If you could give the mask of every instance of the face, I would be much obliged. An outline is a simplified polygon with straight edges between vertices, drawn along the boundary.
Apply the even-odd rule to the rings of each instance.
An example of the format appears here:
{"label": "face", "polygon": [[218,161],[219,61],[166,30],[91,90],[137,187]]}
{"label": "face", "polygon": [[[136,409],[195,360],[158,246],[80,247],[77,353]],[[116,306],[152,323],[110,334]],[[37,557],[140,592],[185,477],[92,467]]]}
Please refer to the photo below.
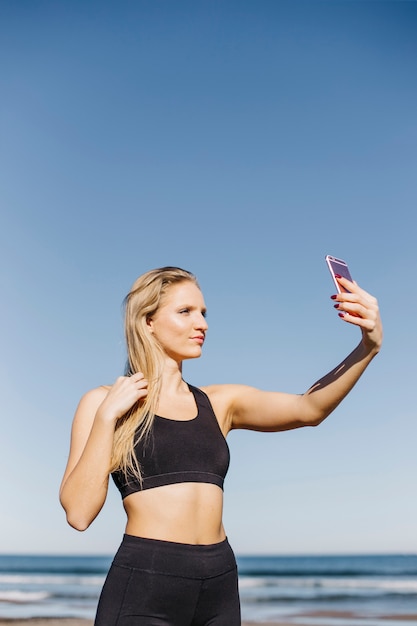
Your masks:
{"label": "face", "polygon": [[166,354],[178,362],[186,359],[199,357],[202,351],[202,347],[208,327],[205,317],[206,309],[202,292],[192,281],[184,281],[170,287],[167,291],[158,310],[152,318],[148,320],[148,326],[150,331],[158,341]]}

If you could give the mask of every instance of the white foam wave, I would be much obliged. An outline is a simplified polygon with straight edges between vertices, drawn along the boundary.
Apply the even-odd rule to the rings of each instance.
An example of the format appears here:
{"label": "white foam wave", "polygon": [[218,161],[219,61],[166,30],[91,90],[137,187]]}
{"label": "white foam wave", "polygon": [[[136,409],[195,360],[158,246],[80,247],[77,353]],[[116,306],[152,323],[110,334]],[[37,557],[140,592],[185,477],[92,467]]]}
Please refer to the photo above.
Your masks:
{"label": "white foam wave", "polygon": [[254,578],[248,577],[243,577],[239,578],[239,586],[242,588],[255,588],[264,587],[266,583],[266,579],[263,579],[258,577]]}
{"label": "white foam wave", "polygon": [[49,593],[38,591],[40,592],[33,592],[11,591],[0,591],[0,602],[7,603],[19,604],[23,604],[37,602],[44,600],[49,597]]}
{"label": "white foam wave", "polygon": [[0,584],[18,584],[61,585],[80,585],[91,586],[102,585],[105,579],[105,576],[90,576],[86,577],[72,576],[42,575],[19,575],[5,574],[0,576]]}
{"label": "white foam wave", "polygon": [[322,589],[339,591],[344,589],[352,592],[356,590],[359,592],[368,591],[378,591],[387,593],[392,592],[392,593],[417,594],[417,579],[378,579],[368,578],[364,579],[348,578],[322,578],[308,577],[304,578],[266,577],[246,577],[244,576],[239,578],[239,585],[241,589],[260,588],[268,588],[275,587],[279,588],[306,589]]}
{"label": "white foam wave", "polygon": [[328,588],[338,588],[365,590],[379,590],[388,592],[391,591],[395,593],[417,593],[417,580],[413,579],[398,580],[390,579],[384,579],[380,580],[372,579],[362,579],[358,580],[352,579],[320,579],[320,586]]}

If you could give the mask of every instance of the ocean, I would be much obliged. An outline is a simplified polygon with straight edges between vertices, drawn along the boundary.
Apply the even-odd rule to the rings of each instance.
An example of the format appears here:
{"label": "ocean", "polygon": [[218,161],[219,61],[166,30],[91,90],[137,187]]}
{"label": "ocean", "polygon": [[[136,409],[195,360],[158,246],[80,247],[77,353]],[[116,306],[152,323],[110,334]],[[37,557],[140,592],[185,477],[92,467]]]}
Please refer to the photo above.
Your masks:
{"label": "ocean", "polygon": [[[285,620],[289,623],[301,623],[316,626],[345,626],[365,624],[369,626],[395,626],[417,624],[417,555],[356,556],[238,556],[239,580],[243,619],[257,621]],[[0,618],[50,617],[72,617],[93,618],[99,594],[111,561],[110,556],[78,556],[0,555]]]}

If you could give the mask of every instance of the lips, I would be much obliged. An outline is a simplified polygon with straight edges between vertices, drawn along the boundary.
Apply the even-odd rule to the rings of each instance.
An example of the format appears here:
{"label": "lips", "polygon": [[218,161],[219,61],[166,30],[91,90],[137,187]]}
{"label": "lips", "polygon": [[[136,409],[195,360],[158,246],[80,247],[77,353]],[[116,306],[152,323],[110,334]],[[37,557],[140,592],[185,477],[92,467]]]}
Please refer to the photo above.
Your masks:
{"label": "lips", "polygon": [[192,337],[191,339],[195,341],[201,345],[204,343],[205,337],[203,335],[199,335],[199,336]]}

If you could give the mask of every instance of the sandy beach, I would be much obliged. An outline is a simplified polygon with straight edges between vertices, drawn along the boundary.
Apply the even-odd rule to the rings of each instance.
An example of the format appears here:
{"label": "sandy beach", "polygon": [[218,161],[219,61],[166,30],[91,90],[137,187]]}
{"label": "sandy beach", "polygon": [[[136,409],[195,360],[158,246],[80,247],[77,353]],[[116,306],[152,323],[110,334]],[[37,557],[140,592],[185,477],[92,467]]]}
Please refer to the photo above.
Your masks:
{"label": "sandy beach", "polygon": [[[41,618],[19,619],[4,619],[0,618],[0,626],[6,625],[13,626],[93,626],[93,621],[91,620],[64,618]],[[261,622],[242,622],[242,626],[261,626]],[[268,622],[268,626],[291,626],[281,622],[273,622],[275,623]]]}
{"label": "sandy beach", "polygon": [[[38,618],[20,619],[0,618],[0,626],[93,626],[93,620],[76,618]],[[390,622],[401,622],[408,625],[417,625],[417,613],[415,614],[391,615],[384,615],[379,617],[377,621],[380,621],[381,625],[388,626]],[[367,619],[358,619],[358,617],[348,613],[343,613],[328,611],[305,614],[305,617],[314,617],[318,619],[322,616],[324,624],[329,624],[328,619],[341,618],[350,618],[357,619],[358,623],[362,626],[365,621],[366,624]],[[294,626],[294,622],[280,621],[269,622],[249,621],[244,621],[241,626]],[[301,622],[303,621],[297,621],[297,626],[311,626]]]}
{"label": "sandy beach", "polygon": [[[41,618],[19,619],[5,619],[0,618],[0,626],[56,626],[93,626],[93,621],[90,620],[67,618]],[[294,626],[283,622],[268,622],[266,626]],[[242,622],[242,626],[262,626],[262,622]]]}
{"label": "sandy beach", "polygon": [[[55,618],[42,618],[20,619],[4,619],[0,618],[0,626],[6,626],[6,624],[10,626],[93,626],[93,621],[91,620],[66,618]],[[262,622],[262,626],[294,626],[283,622]],[[260,626],[260,622],[242,622],[242,626]]]}
{"label": "sandy beach", "polygon": [[[0,618],[0,626],[93,626],[93,620],[76,618],[38,618],[20,619]],[[368,620],[359,618],[347,612],[341,612],[326,611],[324,612],[317,612],[305,614],[305,617],[323,618],[323,623],[328,625],[329,619],[346,618],[356,619],[359,626],[363,626]],[[390,622],[401,622],[410,626],[417,625],[417,613],[415,614],[391,615],[383,615],[378,618],[382,626],[389,626]],[[244,621],[241,626],[294,626],[294,622],[280,621],[269,622],[249,621]],[[297,626],[312,626],[301,622],[297,620]],[[376,622],[374,617],[373,623]]]}
{"label": "sandy beach", "polygon": [[[6,625],[13,626],[93,626],[93,621],[89,620],[68,618],[41,618],[19,619],[10,619],[0,618],[0,626]],[[242,622],[242,626],[262,626],[262,622]],[[268,622],[268,626],[291,626],[283,622],[273,622],[275,623]]]}
{"label": "sandy beach", "polygon": [[[93,626],[93,621],[90,620],[67,618],[41,618],[19,619],[10,619],[0,618],[0,626],[57,626]],[[249,622],[242,622],[242,626],[262,626],[262,624],[269,626],[293,626],[295,625],[282,622],[270,622],[266,623],[258,622]],[[416,624],[417,622],[417,615],[416,617]]]}

